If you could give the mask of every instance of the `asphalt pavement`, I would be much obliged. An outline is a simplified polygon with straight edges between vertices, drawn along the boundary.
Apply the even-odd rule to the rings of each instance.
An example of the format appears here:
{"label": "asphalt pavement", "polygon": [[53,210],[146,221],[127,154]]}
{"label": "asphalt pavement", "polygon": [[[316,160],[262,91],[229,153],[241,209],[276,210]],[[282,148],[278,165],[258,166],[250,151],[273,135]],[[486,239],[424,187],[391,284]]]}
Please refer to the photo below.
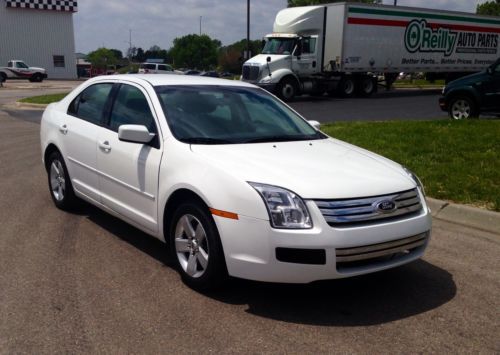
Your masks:
{"label": "asphalt pavement", "polygon": [[0,112],[0,349],[0,353],[324,353],[473,353],[496,354],[500,353],[500,258],[500,235],[435,219],[432,238],[427,252],[422,260],[396,269],[355,278],[302,285],[271,284],[234,280],[225,288],[215,293],[200,294],[184,286],[178,275],[167,263],[163,244],[92,206],[83,204],[75,213],[65,213],[55,208],[50,198],[46,174],[42,166],[39,139],[39,125]]}

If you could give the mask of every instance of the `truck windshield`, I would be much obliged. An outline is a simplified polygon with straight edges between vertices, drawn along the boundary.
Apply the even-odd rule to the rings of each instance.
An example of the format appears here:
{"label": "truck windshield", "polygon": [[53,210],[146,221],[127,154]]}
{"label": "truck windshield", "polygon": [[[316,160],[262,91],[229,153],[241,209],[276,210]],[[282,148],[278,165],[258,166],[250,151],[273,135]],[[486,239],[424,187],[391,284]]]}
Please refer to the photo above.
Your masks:
{"label": "truck windshield", "polygon": [[263,90],[243,87],[211,86],[160,86],[155,88],[161,103],[170,128],[173,134],[179,141],[192,144],[231,144],[311,140],[323,139],[327,137],[313,128],[304,120],[285,105]]}
{"label": "truck windshield", "polygon": [[288,55],[292,54],[296,40],[295,38],[268,38],[264,47],[261,54],[283,54]]}

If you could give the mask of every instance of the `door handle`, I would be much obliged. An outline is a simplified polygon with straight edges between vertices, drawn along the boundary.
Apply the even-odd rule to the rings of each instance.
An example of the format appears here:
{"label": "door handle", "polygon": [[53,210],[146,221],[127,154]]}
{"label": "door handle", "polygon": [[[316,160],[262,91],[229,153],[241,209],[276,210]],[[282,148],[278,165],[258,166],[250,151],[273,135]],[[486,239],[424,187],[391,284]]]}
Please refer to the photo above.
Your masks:
{"label": "door handle", "polygon": [[111,149],[111,147],[108,141],[101,141],[103,142],[99,142],[99,148],[105,151],[105,152],[109,152]]}
{"label": "door handle", "polygon": [[64,134],[67,134],[68,130],[67,125],[65,124],[63,124],[59,126],[59,131]]}

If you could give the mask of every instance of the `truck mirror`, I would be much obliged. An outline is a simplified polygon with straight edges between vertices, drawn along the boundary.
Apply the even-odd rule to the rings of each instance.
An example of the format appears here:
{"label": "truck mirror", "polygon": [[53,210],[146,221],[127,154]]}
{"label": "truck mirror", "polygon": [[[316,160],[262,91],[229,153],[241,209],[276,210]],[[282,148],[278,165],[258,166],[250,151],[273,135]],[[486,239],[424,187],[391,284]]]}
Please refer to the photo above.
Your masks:
{"label": "truck mirror", "polygon": [[269,55],[266,59],[267,63],[271,62],[271,58]]}
{"label": "truck mirror", "polygon": [[300,57],[302,53],[302,40],[300,40],[297,44],[295,50],[295,56]]}

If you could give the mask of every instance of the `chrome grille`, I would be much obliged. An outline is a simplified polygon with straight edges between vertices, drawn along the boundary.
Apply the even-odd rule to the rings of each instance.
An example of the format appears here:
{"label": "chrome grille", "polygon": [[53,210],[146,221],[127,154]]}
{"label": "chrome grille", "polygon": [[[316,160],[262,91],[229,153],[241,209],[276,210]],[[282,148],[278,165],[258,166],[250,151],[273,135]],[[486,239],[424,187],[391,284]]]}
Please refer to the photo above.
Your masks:
{"label": "chrome grille", "polygon": [[428,233],[427,232],[405,238],[387,242],[365,246],[346,248],[340,248],[336,249],[336,259],[337,263],[358,261],[377,258],[385,256],[394,255],[400,253],[407,253],[416,248],[423,246],[427,241],[428,237]]}
{"label": "chrome grille", "polygon": [[[399,217],[402,217],[419,212],[422,208],[422,206],[417,188],[393,194],[376,196],[363,198],[331,200],[314,200],[328,224],[332,226],[339,226],[351,224],[365,223]],[[381,202],[393,201],[395,208],[389,211],[385,211],[377,207]]]}
{"label": "chrome grille", "polygon": [[244,80],[257,80],[259,76],[260,68],[257,66],[244,65],[243,68],[242,72],[242,76]]}

